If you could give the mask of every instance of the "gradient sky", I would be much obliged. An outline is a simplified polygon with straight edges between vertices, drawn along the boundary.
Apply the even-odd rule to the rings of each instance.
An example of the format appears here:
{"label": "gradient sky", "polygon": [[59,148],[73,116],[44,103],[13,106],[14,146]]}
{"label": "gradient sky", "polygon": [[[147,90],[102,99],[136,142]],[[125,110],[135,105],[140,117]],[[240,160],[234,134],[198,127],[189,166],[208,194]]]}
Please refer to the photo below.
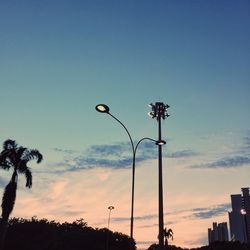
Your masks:
{"label": "gradient sky", "polygon": [[[156,121],[147,117],[148,103],[161,101],[170,105],[170,116],[163,124],[163,136],[168,142],[164,149],[164,201],[165,225],[174,230],[174,244],[189,247],[207,244],[207,229],[215,221],[227,221],[227,212],[230,208],[230,193],[240,193],[240,187],[250,186],[250,127],[250,72],[250,2],[246,0],[155,0],[82,0],[11,0],[0,0],[0,105],[1,122],[0,127],[0,143],[9,138],[14,139],[21,145],[38,149],[45,156],[41,165],[31,164],[34,175],[34,185],[32,190],[25,190],[23,177],[20,177],[16,206],[12,216],[45,218],[69,222],[83,217],[92,227],[107,227],[108,206],[113,205],[111,228],[129,234],[129,223],[131,195],[131,150],[127,135],[121,126],[108,116],[95,111],[95,104],[104,103],[110,105],[111,113],[126,124],[135,142],[144,137],[158,138]],[[157,149],[149,142],[143,142],[138,149],[136,175],[135,226],[134,232],[139,248],[144,249],[157,240]],[[1,194],[11,174],[2,170],[0,177]]]}

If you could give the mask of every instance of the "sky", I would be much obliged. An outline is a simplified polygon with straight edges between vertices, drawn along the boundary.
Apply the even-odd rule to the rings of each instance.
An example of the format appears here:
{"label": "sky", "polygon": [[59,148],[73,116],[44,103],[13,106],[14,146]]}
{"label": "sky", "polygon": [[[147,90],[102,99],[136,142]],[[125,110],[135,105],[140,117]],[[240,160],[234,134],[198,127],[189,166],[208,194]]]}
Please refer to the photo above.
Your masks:
{"label": "sky", "polygon": [[[100,103],[108,104],[111,113],[125,124],[136,144],[143,137],[157,138],[157,122],[146,115],[150,110],[148,103],[161,102],[168,103],[170,116],[162,123],[162,138],[168,142],[163,148],[164,215],[165,227],[174,229],[174,244],[184,247],[193,247],[207,244],[207,229],[215,221],[220,222],[227,221],[230,208],[230,195],[240,193],[241,187],[250,187],[250,118],[249,114],[250,100],[250,2],[246,0],[125,0],[42,0],[11,0],[0,0],[0,113],[2,117],[0,127],[0,144],[9,138],[17,141],[20,145],[37,149],[45,156],[42,164],[30,163],[34,179],[31,191],[25,188],[24,176],[20,176],[16,204],[12,216],[28,218],[35,216],[63,222],[84,218],[91,227],[107,227],[108,206],[114,205],[111,216],[110,229],[122,232],[129,235],[131,195],[131,145],[125,130],[111,116],[95,112],[95,106]],[[157,147],[150,141],[143,141],[138,148],[136,160],[134,236],[139,249],[145,249],[158,240],[158,178]],[[0,170],[1,195],[12,173]]]}

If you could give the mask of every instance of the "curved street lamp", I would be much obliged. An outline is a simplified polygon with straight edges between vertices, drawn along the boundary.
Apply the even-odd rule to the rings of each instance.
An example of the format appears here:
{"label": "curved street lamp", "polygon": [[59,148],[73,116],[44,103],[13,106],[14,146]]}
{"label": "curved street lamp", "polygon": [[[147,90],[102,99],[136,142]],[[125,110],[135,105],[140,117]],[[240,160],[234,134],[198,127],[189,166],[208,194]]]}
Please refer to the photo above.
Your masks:
{"label": "curved street lamp", "polygon": [[138,144],[135,145],[129,132],[125,125],[117,118],[114,116],[109,112],[110,108],[105,104],[99,104],[95,106],[96,111],[97,111],[101,113],[105,113],[109,115],[119,123],[125,130],[130,140],[131,145],[133,154],[132,167],[132,196],[131,207],[130,232],[131,244],[130,249],[132,250],[133,248],[132,244],[133,238],[133,233],[134,213],[134,197],[135,177],[135,162],[136,152],[139,145],[143,140],[149,140],[155,142],[155,144],[159,146],[162,145],[166,144],[166,141],[162,140],[161,138],[157,141],[153,139],[147,137],[143,138],[136,143]]}

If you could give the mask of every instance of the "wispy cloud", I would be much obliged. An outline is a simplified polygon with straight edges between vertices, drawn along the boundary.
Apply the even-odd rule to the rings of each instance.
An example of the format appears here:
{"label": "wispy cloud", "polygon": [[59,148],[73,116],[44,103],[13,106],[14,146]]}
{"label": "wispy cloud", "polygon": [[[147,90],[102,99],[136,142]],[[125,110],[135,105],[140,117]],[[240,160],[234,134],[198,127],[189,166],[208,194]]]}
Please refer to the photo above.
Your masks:
{"label": "wispy cloud", "polygon": [[137,244],[150,246],[151,245],[156,243],[158,241],[137,241]]}
{"label": "wispy cloud", "polygon": [[75,163],[79,168],[86,169],[91,169],[97,167],[112,168],[116,169],[125,168],[129,168],[131,164],[131,158],[125,158],[115,160],[109,159],[102,159],[86,157],[82,156],[83,157],[79,157],[75,158]]}
{"label": "wispy cloud", "polygon": [[225,214],[231,207],[230,203],[226,203],[228,204],[222,204],[210,207],[211,208],[199,208],[193,209],[193,212],[192,217],[202,219],[206,219],[216,217]]}
{"label": "wispy cloud", "polygon": [[[137,227],[140,228],[154,228],[158,226],[160,224],[156,223],[153,223],[149,224],[145,224]],[[163,224],[165,224],[165,225],[169,226],[177,223],[178,221],[177,220],[173,221],[169,221],[169,220]]]}
{"label": "wispy cloud", "polygon": [[[157,218],[157,214],[152,214],[148,215],[138,216],[134,217],[134,220],[141,220],[139,221],[150,220],[156,218]],[[131,219],[128,217],[116,217],[111,220],[118,222],[124,221],[128,221]]]}
{"label": "wispy cloud", "polygon": [[180,150],[182,151],[178,151],[168,154],[167,157],[172,158],[177,158],[188,157],[197,156],[198,154],[198,153],[192,150]]}
{"label": "wispy cloud", "polygon": [[51,214],[62,215],[65,217],[81,217],[84,213],[83,211],[79,210],[60,210],[56,209],[58,210],[52,211],[54,210],[50,211]]}
{"label": "wispy cloud", "polygon": [[[129,142],[124,142],[120,143],[106,145],[94,145],[82,152],[71,150],[55,148],[54,151],[62,153],[65,153],[63,161],[54,164],[55,167],[57,167],[57,171],[76,171],[80,169],[92,169],[98,167],[116,169],[122,169],[131,168],[132,164],[132,159],[133,155],[131,145]],[[157,146],[150,141],[146,141],[141,143],[137,151],[136,156],[136,163],[138,164],[144,161],[149,160],[155,159],[158,157],[157,150]],[[166,154],[163,153],[164,157],[175,158],[180,158],[189,157],[197,155],[197,153],[191,150],[182,150]]]}
{"label": "wispy cloud", "polygon": [[196,168],[203,169],[201,168],[207,169],[226,168],[236,168],[241,167],[245,165],[250,164],[250,157],[244,156],[229,156],[217,160],[213,162],[206,163],[195,165],[190,166],[189,168]]}
{"label": "wispy cloud", "polygon": [[128,151],[131,150],[131,145],[130,145],[127,143],[116,143],[118,144],[104,145],[96,145],[90,146],[88,150],[87,149],[87,153],[91,155],[92,156],[120,156],[118,155],[123,154]]}
{"label": "wispy cloud", "polygon": [[[192,218],[206,219],[216,217],[225,214],[231,208],[231,204],[230,203],[226,203],[224,204],[220,204],[214,205],[207,207],[202,207],[172,211],[164,214],[164,215],[170,217],[168,216],[174,215],[179,220],[183,219]],[[154,213],[156,214],[150,214],[138,216],[134,217],[135,220],[140,221],[149,221],[158,218],[158,214]],[[112,219],[115,223],[116,222],[130,221],[130,217],[115,217]],[[156,225],[154,224],[147,224],[142,226],[143,227],[152,227]],[[176,221],[168,221],[167,224],[169,225],[177,223],[177,219]]]}
{"label": "wispy cloud", "polygon": [[78,153],[81,151],[66,149],[56,148],[52,149],[56,152],[64,153],[65,154],[69,154]]}

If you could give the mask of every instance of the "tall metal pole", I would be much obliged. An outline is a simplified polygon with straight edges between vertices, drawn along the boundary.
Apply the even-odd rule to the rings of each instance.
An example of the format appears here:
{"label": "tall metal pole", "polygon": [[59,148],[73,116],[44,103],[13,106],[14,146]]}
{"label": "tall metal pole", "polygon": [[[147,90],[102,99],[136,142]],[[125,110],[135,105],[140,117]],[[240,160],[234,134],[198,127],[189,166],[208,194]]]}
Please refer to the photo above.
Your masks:
{"label": "tall metal pole", "polygon": [[[159,176],[159,242],[160,250],[163,248],[164,244],[164,224],[163,205],[163,191],[162,172],[162,146],[160,145],[158,145],[158,158]],[[159,114],[157,118],[158,122],[158,139],[160,142],[161,138],[161,117]]]}
{"label": "tall metal pole", "polygon": [[135,148],[134,143],[130,134],[128,130],[124,124],[117,118],[109,112],[107,113],[120,124],[125,130],[130,140],[132,151],[132,157],[133,155],[132,164],[132,193],[131,210],[130,227],[130,250],[132,250],[134,249],[133,238],[134,218],[134,202],[135,178],[135,158],[136,152]]}
{"label": "tall metal pole", "polygon": [[[164,223],[163,202],[163,190],[162,169],[162,145],[158,143],[158,171],[159,191],[158,189],[159,195],[159,202],[158,207],[159,211],[159,236],[158,234],[159,242],[159,249],[162,250],[164,249]],[[162,141],[161,134],[161,119],[164,119],[169,116],[167,112],[167,108],[169,108],[169,106],[159,102],[154,103],[156,104],[150,104],[152,110],[149,114],[152,118],[156,118],[158,123],[158,141]]]}

